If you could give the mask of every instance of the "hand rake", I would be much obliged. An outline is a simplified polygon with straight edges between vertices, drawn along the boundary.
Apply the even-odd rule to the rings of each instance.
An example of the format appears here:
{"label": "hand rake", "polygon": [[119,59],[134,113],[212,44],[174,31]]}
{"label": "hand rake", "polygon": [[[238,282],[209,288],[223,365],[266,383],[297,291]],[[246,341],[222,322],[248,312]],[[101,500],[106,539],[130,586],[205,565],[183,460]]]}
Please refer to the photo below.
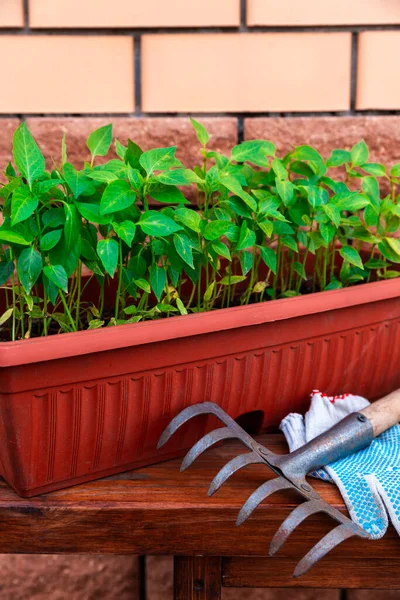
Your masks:
{"label": "hand rake", "polygon": [[238,438],[250,451],[231,460],[219,471],[211,483],[208,492],[209,496],[213,495],[231,475],[247,465],[261,463],[273,470],[279,476],[264,483],[251,494],[241,509],[235,523],[240,526],[268,496],[280,490],[293,489],[307,500],[293,510],[278,529],[270,544],[271,557],[279,550],[296,527],[312,514],[322,512],[328,514],[339,524],[321,539],[300,561],[295,568],[293,576],[297,577],[305,573],[318,561],[341,542],[353,536],[369,538],[369,534],[343,514],[326,502],[321,497],[305,479],[309,472],[333,462],[367,446],[375,437],[399,421],[400,417],[400,392],[394,392],[357,413],[351,414],[329,430],[292,453],[279,456],[257,442],[217,405],[211,402],[200,403],[186,408],[174,418],[162,434],[158,444],[158,448],[164,445],[177,430],[181,426],[195,416],[202,414],[213,414],[226,426],[214,430],[206,435],[195,444],[183,459],[181,471],[187,469],[199,455],[216,443],[229,438]]}

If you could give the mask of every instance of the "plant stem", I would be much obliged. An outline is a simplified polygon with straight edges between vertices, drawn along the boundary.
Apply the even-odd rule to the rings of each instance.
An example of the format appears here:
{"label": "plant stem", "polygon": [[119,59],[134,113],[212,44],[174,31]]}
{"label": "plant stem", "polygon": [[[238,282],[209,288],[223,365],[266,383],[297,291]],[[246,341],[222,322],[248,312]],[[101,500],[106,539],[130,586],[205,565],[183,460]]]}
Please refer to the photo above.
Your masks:
{"label": "plant stem", "polygon": [[76,327],[78,330],[79,326],[80,314],[81,290],[81,286],[82,268],[82,264],[80,260],[78,262],[77,275],[76,275],[78,279],[77,284],[77,297],[75,306],[76,310]]}
{"label": "plant stem", "polygon": [[115,311],[115,319],[118,319],[119,315],[119,309],[121,292],[122,282],[122,270],[123,266],[122,249],[122,243],[123,242],[119,241],[119,259],[118,280],[118,285],[116,298]]}
{"label": "plant stem", "polygon": [[66,301],[64,292],[60,289],[59,290],[59,294],[61,298],[63,305],[69,320],[71,324],[72,330],[76,332],[77,330],[75,323],[73,319],[67,303]]}
{"label": "plant stem", "polygon": [[43,326],[44,335],[47,336],[48,334],[47,312],[47,294],[45,288],[44,290],[43,309],[43,313],[44,317]]}

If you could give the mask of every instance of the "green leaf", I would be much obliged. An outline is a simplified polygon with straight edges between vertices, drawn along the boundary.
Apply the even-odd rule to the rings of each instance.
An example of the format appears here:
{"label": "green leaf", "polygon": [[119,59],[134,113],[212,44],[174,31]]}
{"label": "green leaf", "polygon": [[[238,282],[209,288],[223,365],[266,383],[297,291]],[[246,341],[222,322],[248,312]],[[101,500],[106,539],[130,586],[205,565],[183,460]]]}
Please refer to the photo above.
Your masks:
{"label": "green leaf", "polygon": [[158,181],[166,185],[190,185],[193,183],[200,183],[204,180],[200,179],[191,169],[178,168],[176,169],[161,173],[155,176]]}
{"label": "green leaf", "polygon": [[273,171],[277,177],[281,180],[287,179],[288,177],[288,173],[286,168],[282,160],[277,158],[272,161],[272,162],[271,166]]}
{"label": "green leaf", "polygon": [[258,221],[258,225],[263,232],[264,232],[267,237],[271,237],[271,236],[273,232],[273,223],[270,221],[266,219],[259,222]]}
{"label": "green leaf", "polygon": [[20,186],[14,192],[11,201],[11,224],[12,226],[29,218],[37,208],[38,204],[38,199],[32,195],[28,187],[29,186]]}
{"label": "green leaf", "polygon": [[231,275],[232,276],[227,275],[222,278],[218,283],[222,285],[234,285],[243,281],[245,281],[246,277],[245,276]]}
{"label": "green leaf", "polygon": [[107,238],[98,241],[97,246],[97,252],[103,266],[107,273],[113,278],[118,264],[119,246],[117,242],[113,239]]}
{"label": "green leaf", "polygon": [[123,180],[117,180],[119,181],[114,181],[109,184],[104,191],[100,203],[100,214],[104,215],[122,210],[131,206],[135,201],[136,195],[129,184]]}
{"label": "green leaf", "polygon": [[64,235],[66,250],[68,252],[75,246],[79,245],[80,236],[81,220],[77,210],[74,205],[64,204],[65,217],[64,230]]}
{"label": "green leaf", "polygon": [[115,151],[118,157],[122,159],[120,160],[125,160],[126,150],[127,152],[127,147],[122,144],[116,139],[115,142]]}
{"label": "green leaf", "polygon": [[193,269],[194,269],[193,257],[192,248],[191,242],[188,236],[184,233],[175,233],[173,237],[174,246],[178,254],[184,261],[186,263]]}
{"label": "green leaf", "polygon": [[26,246],[30,244],[30,241],[25,238],[21,233],[12,230],[2,226],[0,229],[0,241],[12,244],[26,245]]}
{"label": "green leaf", "polygon": [[362,140],[353,146],[351,150],[351,160],[353,166],[361,166],[367,162],[369,153],[368,148],[364,140]]}
{"label": "green leaf", "polygon": [[96,156],[106,156],[110,148],[112,141],[112,124],[108,124],[97,129],[90,134],[87,140],[87,147],[91,153],[92,159],[92,163]]}
{"label": "green leaf", "polygon": [[131,185],[136,191],[140,192],[143,186],[144,181],[142,176],[139,171],[139,170],[132,168],[129,164],[128,166],[128,178]]}
{"label": "green leaf", "polygon": [[338,167],[351,162],[351,154],[349,151],[338,149],[332,150],[331,156],[327,159],[326,164],[327,167]]}
{"label": "green leaf", "polygon": [[218,220],[207,223],[203,233],[205,239],[208,240],[213,241],[219,238],[227,233],[231,227],[232,223],[225,221],[221,221]]}
{"label": "green leaf", "polygon": [[179,189],[170,185],[165,185],[160,183],[155,187],[153,187],[149,193],[151,197],[152,197],[159,202],[163,203],[174,204],[186,204],[190,202],[187,200]]}
{"label": "green leaf", "polygon": [[254,198],[244,191],[241,185],[237,179],[231,175],[225,175],[220,177],[220,183],[235,195],[240,197],[251,209],[251,210],[256,211],[257,207],[257,204]]}
{"label": "green leaf", "polygon": [[241,163],[248,161],[258,166],[269,167],[269,162],[266,156],[275,156],[276,148],[272,142],[265,140],[248,140],[232,148],[231,159]]}
{"label": "green leaf", "polygon": [[208,287],[205,293],[204,292],[203,300],[206,302],[210,301],[212,297],[215,286],[215,279]]}
{"label": "green leaf", "polygon": [[353,265],[361,269],[364,269],[364,267],[360,256],[357,250],[350,246],[344,246],[338,251],[344,260]]}
{"label": "green leaf", "polygon": [[350,193],[343,196],[339,195],[334,196],[332,200],[340,211],[346,210],[354,212],[362,209],[366,207],[370,204],[370,200],[366,196],[359,194],[350,192]]}
{"label": "green leaf", "polygon": [[212,243],[212,247],[217,254],[230,261],[232,260],[230,252],[228,248],[223,242],[219,241],[216,241]]}
{"label": "green leaf", "polygon": [[264,247],[265,246],[258,246],[261,256],[262,259],[268,268],[275,274],[277,273],[277,258],[275,253],[273,249]]}
{"label": "green leaf", "polygon": [[320,162],[324,163],[322,156],[315,149],[310,146],[306,145],[302,145],[297,147],[296,147],[292,154],[293,158],[304,161]]}
{"label": "green leaf", "polygon": [[123,159],[131,168],[136,169],[140,169],[140,156],[144,153],[140,146],[133,142],[132,140],[128,139],[128,146],[126,149]]}
{"label": "green leaf", "polygon": [[150,210],[143,213],[138,223],[144,233],[151,236],[167,236],[180,230],[183,228],[174,222],[169,216],[157,211]]}
{"label": "green leaf", "polygon": [[174,214],[175,220],[181,223],[185,226],[199,234],[200,231],[201,217],[196,211],[182,207],[176,209]]}
{"label": "green leaf", "polygon": [[371,258],[365,263],[365,267],[369,269],[379,269],[384,268],[389,264],[385,261],[373,258]]}
{"label": "green leaf", "polygon": [[250,270],[252,268],[254,257],[252,253],[247,251],[241,252],[240,261],[243,275],[247,275],[247,274]]}
{"label": "green leaf", "polygon": [[338,228],[340,224],[341,216],[339,208],[334,204],[330,203],[323,205],[322,207],[324,211],[331,221],[332,221],[336,228]]}
{"label": "green leaf", "polygon": [[309,204],[315,209],[328,203],[329,199],[327,191],[324,188],[311,186],[306,188]]}
{"label": "green leaf", "polygon": [[379,177],[387,175],[386,174],[386,169],[384,165],[377,163],[367,163],[360,166],[365,171],[371,175]]}
{"label": "green leaf", "polygon": [[387,237],[384,240],[396,254],[400,259],[400,239],[397,238]]}
{"label": "green leaf", "polygon": [[161,297],[167,281],[166,273],[164,269],[153,264],[150,268],[150,281],[151,287],[158,301],[160,301]]}
{"label": "green leaf", "polygon": [[153,149],[143,153],[140,157],[139,161],[141,166],[144,168],[149,177],[154,171],[160,171],[168,169],[176,164],[175,154],[176,150],[176,146],[165,148]]}
{"label": "green leaf", "polygon": [[321,235],[327,246],[328,246],[335,236],[336,232],[336,230],[333,224],[329,222],[327,223],[321,223],[320,227],[320,231]]}
{"label": "green leaf", "polygon": [[14,271],[14,263],[13,261],[9,261],[7,262],[0,262],[0,286],[7,282],[9,278],[10,278]]}
{"label": "green leaf", "polygon": [[276,179],[275,183],[277,191],[285,206],[291,206],[295,202],[296,198],[294,194],[294,185],[288,180],[282,180]]}
{"label": "green leaf", "polygon": [[100,207],[98,204],[90,203],[84,203],[76,202],[75,204],[80,214],[87,220],[93,223],[103,225],[108,224],[113,220],[113,215],[100,215]]}
{"label": "green leaf", "polygon": [[41,237],[40,242],[40,247],[41,251],[45,252],[52,249],[52,248],[56,246],[60,239],[62,234],[62,230],[54,230],[49,232]]}
{"label": "green leaf", "polygon": [[8,308],[0,317],[0,327],[11,317],[15,309],[13,308]]}
{"label": "green leaf", "polygon": [[67,274],[63,266],[59,265],[48,265],[43,268],[44,273],[50,282],[54,284],[58,289],[63,289],[66,293],[68,290],[68,279]]}
{"label": "green leaf", "polygon": [[17,270],[18,276],[23,286],[25,291],[29,294],[33,286],[38,279],[42,271],[43,262],[40,254],[34,247],[30,247],[23,250],[19,256],[17,262]]}
{"label": "green leaf", "polygon": [[190,117],[190,121],[196,133],[197,138],[201,145],[204,147],[206,146],[209,140],[209,135],[207,131],[203,125],[196,120]]}
{"label": "green leaf", "polygon": [[239,239],[235,248],[237,251],[248,248],[254,246],[256,239],[255,232],[249,229],[245,221],[243,221],[240,230]]}
{"label": "green leaf", "polygon": [[15,163],[19,171],[28,182],[30,189],[34,180],[37,179],[43,175],[45,168],[45,160],[35,140],[29,131],[25,122],[23,122],[16,130],[13,137],[13,155]]}
{"label": "green leaf", "polygon": [[180,297],[176,298],[176,304],[179,311],[181,315],[185,315],[189,313],[188,312],[183,303],[181,299],[179,298]]}
{"label": "green leaf", "polygon": [[283,236],[281,242],[282,240],[282,244],[297,253],[298,249],[296,242],[293,237],[289,236]]}
{"label": "green leaf", "polygon": [[60,207],[61,208],[51,208],[47,210],[43,213],[42,218],[43,225],[46,227],[53,228],[59,227],[59,226],[64,224],[65,220],[65,216],[64,209]]}
{"label": "green leaf", "polygon": [[88,173],[88,177],[93,180],[99,183],[104,183],[108,184],[114,181],[118,181],[118,177],[114,172],[103,170],[93,170],[92,172]]}
{"label": "green leaf", "polygon": [[380,196],[379,185],[375,177],[368,176],[363,178],[362,183],[362,189],[364,193],[376,202],[379,202]]}
{"label": "green leaf", "polygon": [[142,278],[136,278],[138,279],[134,279],[134,282],[137,286],[138,287],[147,293],[151,294],[151,289],[150,285],[148,281]]}
{"label": "green leaf", "polygon": [[97,329],[102,327],[103,326],[105,322],[103,320],[97,319],[92,319],[89,324],[88,329],[91,330]]}
{"label": "green leaf", "polygon": [[136,225],[132,221],[125,220],[119,224],[114,222],[112,223],[114,230],[120,239],[122,240],[130,247],[134,238],[136,230]]}
{"label": "green leaf", "polygon": [[395,163],[397,164],[393,165],[390,171],[390,175],[393,177],[399,177],[400,175],[400,163]]}
{"label": "green leaf", "polygon": [[77,171],[73,165],[67,162],[64,166],[64,178],[70,189],[75,199],[82,195],[92,195],[95,191],[95,187],[92,181],[81,171]]}

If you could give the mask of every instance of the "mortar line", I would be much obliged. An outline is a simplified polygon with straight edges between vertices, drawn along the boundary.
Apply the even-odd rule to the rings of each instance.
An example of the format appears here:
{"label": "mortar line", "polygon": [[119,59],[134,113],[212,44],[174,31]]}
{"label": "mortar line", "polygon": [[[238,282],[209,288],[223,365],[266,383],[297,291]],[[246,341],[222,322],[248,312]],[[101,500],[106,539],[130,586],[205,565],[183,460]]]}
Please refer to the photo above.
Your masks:
{"label": "mortar line", "polygon": [[358,33],[352,33],[351,61],[351,76],[350,83],[351,87],[350,92],[350,111],[354,114],[356,110],[357,79],[358,57]]}
{"label": "mortar line", "polygon": [[134,92],[135,112],[136,116],[141,114],[142,98],[142,86],[141,63],[141,34],[135,34],[134,37]]}

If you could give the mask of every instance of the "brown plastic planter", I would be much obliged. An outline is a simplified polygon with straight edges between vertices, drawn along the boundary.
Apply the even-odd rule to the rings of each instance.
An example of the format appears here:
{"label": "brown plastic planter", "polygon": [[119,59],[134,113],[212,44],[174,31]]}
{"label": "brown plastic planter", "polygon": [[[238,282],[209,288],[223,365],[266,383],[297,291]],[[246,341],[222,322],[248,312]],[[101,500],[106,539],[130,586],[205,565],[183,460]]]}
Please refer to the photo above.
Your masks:
{"label": "brown plastic planter", "polygon": [[322,293],[200,314],[18,342],[0,343],[0,472],[19,494],[29,496],[158,461],[181,453],[211,426],[209,421],[195,420],[162,451],[156,451],[156,443],[164,427],[185,406],[207,400],[217,402],[235,418],[254,411],[260,427],[276,426],[289,411],[301,411],[306,407],[308,394],[314,387],[332,393],[351,391],[373,399],[400,385],[400,281],[393,280]]}

